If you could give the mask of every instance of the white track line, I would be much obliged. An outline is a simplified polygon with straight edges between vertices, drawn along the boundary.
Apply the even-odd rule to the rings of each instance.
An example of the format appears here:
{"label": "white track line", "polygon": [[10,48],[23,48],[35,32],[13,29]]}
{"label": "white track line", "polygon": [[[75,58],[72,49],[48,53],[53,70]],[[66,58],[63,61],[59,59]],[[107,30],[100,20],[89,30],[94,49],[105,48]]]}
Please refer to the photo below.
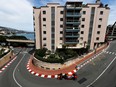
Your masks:
{"label": "white track line", "polygon": [[116,57],[115,57],[106,68],[94,81],[87,86],[85,87],[88,87],[95,83],[106,71],[111,65],[114,61],[115,61]]}
{"label": "white track line", "polygon": [[27,54],[24,54],[22,58],[18,63],[13,71],[13,78],[16,83],[19,87],[22,87],[17,81],[15,77],[15,73],[17,68],[25,56]]}

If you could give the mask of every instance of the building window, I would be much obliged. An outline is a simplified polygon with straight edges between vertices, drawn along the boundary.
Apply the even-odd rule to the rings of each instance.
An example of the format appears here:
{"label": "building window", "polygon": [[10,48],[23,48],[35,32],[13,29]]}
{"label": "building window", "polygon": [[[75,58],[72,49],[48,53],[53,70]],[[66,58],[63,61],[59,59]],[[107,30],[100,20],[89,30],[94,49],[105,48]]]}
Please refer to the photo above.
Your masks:
{"label": "building window", "polygon": [[60,21],[63,21],[63,18],[60,18]]}
{"label": "building window", "polygon": [[60,25],[60,28],[63,28],[63,25]]}
{"label": "building window", "polygon": [[63,31],[60,31],[60,34],[63,34]]}
{"label": "building window", "polygon": [[55,37],[55,35],[54,34],[51,35],[52,37],[53,40]]}
{"label": "building window", "polygon": [[86,14],[86,11],[83,11],[83,14]]}
{"label": "building window", "polygon": [[55,49],[54,45],[53,47],[52,45],[52,49]]}
{"label": "building window", "polygon": [[46,11],[43,11],[43,14],[46,14]]}
{"label": "building window", "polygon": [[51,30],[53,32],[55,32],[55,28],[53,26]]}
{"label": "building window", "polygon": [[43,27],[46,28],[46,24],[43,24]]}
{"label": "building window", "polygon": [[44,43],[43,46],[46,46],[46,43]]}
{"label": "building window", "polygon": [[64,38],[60,37],[60,41],[61,40]]}
{"label": "building window", "polygon": [[96,40],[99,40],[99,37],[97,37]]}
{"label": "building window", "polygon": [[85,21],[85,18],[82,18],[82,21]]}
{"label": "building window", "polygon": [[100,31],[97,31],[97,34],[100,34]]}
{"label": "building window", "polygon": [[51,42],[52,48],[51,46],[52,50],[53,51],[55,47],[54,46],[55,42],[54,38],[55,40],[55,7],[51,7]]}
{"label": "building window", "polygon": [[46,21],[46,18],[43,18],[43,21]]}
{"label": "building window", "polygon": [[42,25],[46,27],[46,24],[44,24]]}
{"label": "building window", "polygon": [[100,11],[100,15],[103,15],[103,11]]}
{"label": "building window", "polygon": [[63,11],[60,11],[60,14],[63,14]]}
{"label": "building window", "polygon": [[54,41],[56,40],[52,40],[52,43],[56,42]]}
{"label": "building window", "polygon": [[80,37],[81,40],[83,40],[83,37]]}
{"label": "building window", "polygon": [[32,23],[35,25],[35,22]]}
{"label": "building window", "polygon": [[84,28],[84,25],[81,25],[82,28]]}
{"label": "building window", "polygon": [[99,21],[102,21],[102,18],[99,18]]}
{"label": "building window", "polygon": [[101,28],[101,25],[98,25],[98,28]]}
{"label": "building window", "polygon": [[82,43],[79,44],[82,45]]}
{"label": "building window", "polygon": [[46,34],[46,31],[43,31],[43,34]]}
{"label": "building window", "polygon": [[35,20],[35,17],[33,15],[33,20]]}
{"label": "building window", "polygon": [[46,40],[45,36],[43,39],[44,40]]}
{"label": "building window", "polygon": [[84,31],[81,31],[81,34],[84,34]]}

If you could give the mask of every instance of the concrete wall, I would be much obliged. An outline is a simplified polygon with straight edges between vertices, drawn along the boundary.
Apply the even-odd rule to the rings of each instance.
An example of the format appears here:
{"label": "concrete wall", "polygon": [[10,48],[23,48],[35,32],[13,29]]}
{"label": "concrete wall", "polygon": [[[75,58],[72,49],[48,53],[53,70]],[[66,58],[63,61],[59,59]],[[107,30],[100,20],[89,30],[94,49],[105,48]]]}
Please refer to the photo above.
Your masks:
{"label": "concrete wall", "polygon": [[10,52],[0,59],[0,67],[1,67],[9,61],[10,61],[13,55],[13,52],[11,50]]}
{"label": "concrete wall", "polygon": [[53,70],[57,70],[63,68],[62,64],[58,63],[52,63],[54,64],[51,63],[43,62],[35,58],[33,58],[33,64],[38,67],[45,69]]}

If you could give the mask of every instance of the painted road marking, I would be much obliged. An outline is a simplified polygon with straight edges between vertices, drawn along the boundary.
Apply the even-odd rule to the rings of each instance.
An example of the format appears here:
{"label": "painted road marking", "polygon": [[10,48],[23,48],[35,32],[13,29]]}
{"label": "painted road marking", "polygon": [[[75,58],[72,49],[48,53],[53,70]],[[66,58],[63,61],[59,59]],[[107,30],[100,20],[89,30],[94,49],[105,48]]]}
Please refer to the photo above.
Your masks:
{"label": "painted road marking", "polygon": [[105,69],[94,81],[87,86],[85,87],[88,87],[95,83],[106,71],[111,65],[115,60],[116,58],[116,56]]}
{"label": "painted road marking", "polygon": [[51,75],[48,75],[48,78],[51,78]]}
{"label": "painted road marking", "polygon": [[115,52],[104,51],[104,53],[109,54],[116,55]]}
{"label": "painted road marking", "polygon": [[81,67],[77,67],[78,71],[80,68]]}
{"label": "painted road marking", "polygon": [[15,73],[17,68],[21,62],[24,58],[26,54],[23,55],[23,56],[16,66],[13,71],[13,78],[16,84],[20,87],[22,87],[18,82],[15,77]]}
{"label": "painted road marking", "polygon": [[72,70],[75,72],[76,72],[76,70]]}
{"label": "painted road marking", "polygon": [[38,72],[37,74],[36,72],[35,76],[39,76]]}
{"label": "painted road marking", "polygon": [[34,74],[36,72],[32,71],[31,74]]}
{"label": "painted road marking", "polygon": [[41,77],[44,77],[46,75],[41,75]]}
{"label": "painted road marking", "polygon": [[29,69],[29,72],[33,70]]}
{"label": "painted road marking", "polygon": [[55,75],[55,78],[59,77],[57,76],[59,75]]}

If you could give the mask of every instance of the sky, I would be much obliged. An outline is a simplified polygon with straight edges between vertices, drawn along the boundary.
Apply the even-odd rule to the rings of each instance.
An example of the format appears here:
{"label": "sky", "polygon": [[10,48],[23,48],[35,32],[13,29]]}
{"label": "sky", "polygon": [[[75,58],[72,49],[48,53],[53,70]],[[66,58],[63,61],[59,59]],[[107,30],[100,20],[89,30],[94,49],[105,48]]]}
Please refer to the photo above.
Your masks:
{"label": "sky", "polygon": [[[73,0],[0,0],[0,26],[8,27],[18,29],[18,30],[33,31],[33,9],[32,7],[34,6],[39,7],[43,5],[45,5],[49,2],[57,2],[61,4],[62,5],[64,5],[66,1],[75,1]],[[100,1],[104,3],[102,4],[108,4],[110,8],[110,13],[109,17],[108,24],[113,24],[116,20],[116,16],[115,18],[116,12],[116,0],[102,0]],[[91,3],[96,1],[94,0],[80,0],[82,1],[86,4],[87,3]],[[75,0],[77,1],[79,0]]]}

